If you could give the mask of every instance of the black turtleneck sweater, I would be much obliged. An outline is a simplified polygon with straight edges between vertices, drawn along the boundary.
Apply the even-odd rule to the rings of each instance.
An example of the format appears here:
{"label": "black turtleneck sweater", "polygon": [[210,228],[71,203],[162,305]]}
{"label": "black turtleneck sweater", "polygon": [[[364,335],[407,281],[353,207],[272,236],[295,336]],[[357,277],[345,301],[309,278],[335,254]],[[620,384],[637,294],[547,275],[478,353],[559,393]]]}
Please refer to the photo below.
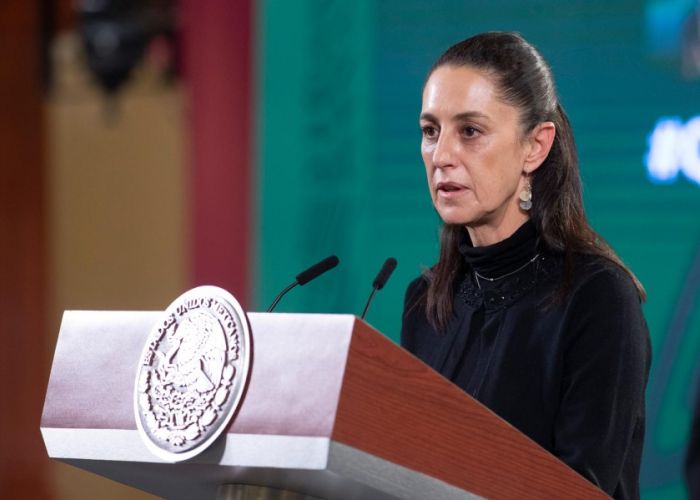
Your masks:
{"label": "black turtleneck sweater", "polygon": [[562,286],[567,275],[563,256],[548,252],[539,243],[534,225],[528,221],[509,238],[492,246],[473,247],[466,231],[459,248],[468,270],[454,285],[453,314],[445,332],[436,332],[425,316],[426,278],[418,277],[407,288],[401,335],[401,345],[616,499],[639,498],[639,474],[645,422],[644,393],[650,366],[650,342],[637,291],[630,277],[616,265],[603,257],[576,255],[571,263],[570,282],[562,296]]}

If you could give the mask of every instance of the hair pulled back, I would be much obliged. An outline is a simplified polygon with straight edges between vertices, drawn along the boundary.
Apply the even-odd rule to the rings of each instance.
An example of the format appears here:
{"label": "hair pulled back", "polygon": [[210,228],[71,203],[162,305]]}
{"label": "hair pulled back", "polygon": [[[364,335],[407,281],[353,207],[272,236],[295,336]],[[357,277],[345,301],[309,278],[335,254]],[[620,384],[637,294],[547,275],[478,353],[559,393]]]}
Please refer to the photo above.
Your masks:
{"label": "hair pulled back", "polygon": [[[482,70],[493,79],[499,98],[520,110],[520,122],[523,136],[540,123],[549,121],[554,123],[556,131],[554,142],[546,159],[531,176],[533,206],[529,213],[540,237],[540,241],[548,250],[565,254],[566,265],[565,278],[561,292],[565,295],[572,278],[571,262],[574,253],[598,255],[608,259],[623,269],[633,280],[641,299],[645,300],[645,293],[641,284],[611,248],[589,224],[584,211],[577,153],[570,123],[558,99],[551,70],[538,51],[519,34],[511,32],[487,32],[472,37],[454,45],[441,55],[430,70],[428,77],[441,66],[469,67]],[[453,289],[456,279],[466,271],[464,261],[458,250],[458,243],[464,226],[445,224],[441,231],[439,261],[425,274],[429,282],[425,305],[427,318],[440,330],[445,327],[452,313]]]}

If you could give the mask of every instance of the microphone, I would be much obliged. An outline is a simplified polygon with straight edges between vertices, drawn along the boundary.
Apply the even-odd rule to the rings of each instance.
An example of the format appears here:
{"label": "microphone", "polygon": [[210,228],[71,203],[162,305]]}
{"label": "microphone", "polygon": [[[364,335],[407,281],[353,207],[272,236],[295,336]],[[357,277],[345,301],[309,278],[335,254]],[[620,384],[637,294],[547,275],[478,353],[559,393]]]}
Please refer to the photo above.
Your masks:
{"label": "microphone", "polygon": [[302,272],[296,276],[296,283],[302,286],[338,265],[339,261],[338,256],[329,256],[321,261]]}
{"label": "microphone", "polygon": [[333,255],[326,258],[310,267],[296,276],[295,281],[283,289],[277,296],[267,310],[267,312],[271,312],[285,294],[297,285],[304,285],[309,282],[338,265],[339,261],[338,257]]}
{"label": "microphone", "polygon": [[396,258],[390,257],[385,262],[374,280],[372,285],[373,287],[372,291],[365,306],[364,310],[360,319],[364,319],[368,311],[371,302],[377,291],[382,289],[397,266]]}

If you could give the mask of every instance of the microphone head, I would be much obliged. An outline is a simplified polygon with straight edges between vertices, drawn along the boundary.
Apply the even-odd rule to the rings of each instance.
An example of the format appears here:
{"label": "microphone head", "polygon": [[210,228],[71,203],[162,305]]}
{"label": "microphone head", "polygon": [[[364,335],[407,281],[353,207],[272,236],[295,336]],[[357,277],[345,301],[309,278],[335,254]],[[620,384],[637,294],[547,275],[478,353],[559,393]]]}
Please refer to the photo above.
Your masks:
{"label": "microphone head", "polygon": [[314,279],[329,270],[337,266],[339,262],[338,256],[330,256],[307,269],[296,276],[296,280],[299,285],[303,285]]}
{"label": "microphone head", "polygon": [[384,287],[389,278],[397,266],[397,262],[395,258],[391,257],[387,259],[373,282],[373,288],[380,290]]}

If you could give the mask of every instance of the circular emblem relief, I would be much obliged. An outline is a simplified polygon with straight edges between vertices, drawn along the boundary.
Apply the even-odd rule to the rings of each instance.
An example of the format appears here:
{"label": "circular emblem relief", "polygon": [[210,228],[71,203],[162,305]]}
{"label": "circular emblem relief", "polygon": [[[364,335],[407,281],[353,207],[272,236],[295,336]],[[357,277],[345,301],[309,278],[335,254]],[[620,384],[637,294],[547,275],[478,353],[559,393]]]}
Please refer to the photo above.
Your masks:
{"label": "circular emblem relief", "polygon": [[193,457],[205,450],[223,431],[240,403],[250,367],[251,340],[246,316],[233,296],[221,288],[210,286],[202,286],[188,291],[175,300],[167,309],[150,334],[139,363],[134,394],[135,415],[139,432],[149,449],[159,457],[169,461],[182,461]]}

